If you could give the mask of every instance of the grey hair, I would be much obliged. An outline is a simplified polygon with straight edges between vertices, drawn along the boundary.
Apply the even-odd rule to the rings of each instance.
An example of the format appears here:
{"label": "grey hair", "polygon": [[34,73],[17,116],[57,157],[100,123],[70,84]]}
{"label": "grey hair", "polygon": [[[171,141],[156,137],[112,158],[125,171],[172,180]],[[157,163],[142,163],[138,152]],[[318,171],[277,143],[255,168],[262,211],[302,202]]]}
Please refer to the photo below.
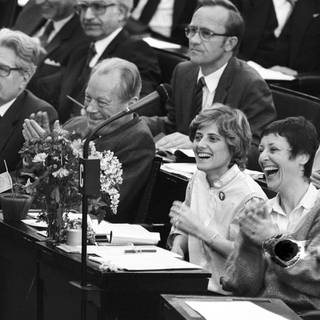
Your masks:
{"label": "grey hair", "polygon": [[6,28],[0,29],[0,46],[9,48],[13,50],[17,56],[16,66],[22,69],[29,79],[32,77],[36,70],[39,60],[40,56],[41,48],[40,44],[38,40],[31,37],[20,31],[11,30]]}
{"label": "grey hair", "polygon": [[121,80],[118,87],[118,97],[123,103],[127,102],[134,97],[139,97],[141,91],[142,83],[139,71],[135,64],[123,59],[119,58],[110,58],[103,60],[92,69],[91,77],[95,74],[103,75],[118,70],[120,74],[120,78]]}

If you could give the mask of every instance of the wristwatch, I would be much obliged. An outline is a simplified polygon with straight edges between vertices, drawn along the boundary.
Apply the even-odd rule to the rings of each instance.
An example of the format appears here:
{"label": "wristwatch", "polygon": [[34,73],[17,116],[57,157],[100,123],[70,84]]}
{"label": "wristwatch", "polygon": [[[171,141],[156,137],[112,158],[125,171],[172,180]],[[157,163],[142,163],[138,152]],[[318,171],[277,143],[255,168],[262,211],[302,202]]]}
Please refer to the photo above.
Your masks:
{"label": "wristwatch", "polygon": [[301,244],[304,242],[294,240],[291,236],[283,234],[278,234],[264,241],[262,245],[262,249],[269,254],[272,260],[276,263],[285,268],[291,266],[297,262],[300,257],[302,252],[304,252],[304,246]]}

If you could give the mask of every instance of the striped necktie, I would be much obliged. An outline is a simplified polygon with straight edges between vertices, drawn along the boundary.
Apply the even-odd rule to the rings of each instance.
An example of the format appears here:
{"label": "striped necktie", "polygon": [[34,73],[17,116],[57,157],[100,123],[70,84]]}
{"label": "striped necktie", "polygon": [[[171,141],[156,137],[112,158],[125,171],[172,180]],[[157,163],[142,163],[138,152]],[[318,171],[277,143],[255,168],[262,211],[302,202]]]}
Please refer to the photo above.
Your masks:
{"label": "striped necktie", "polygon": [[193,111],[194,109],[193,117],[195,117],[202,109],[203,91],[203,87],[207,85],[206,84],[203,76],[198,80],[197,85],[195,91],[195,93],[193,99]]}

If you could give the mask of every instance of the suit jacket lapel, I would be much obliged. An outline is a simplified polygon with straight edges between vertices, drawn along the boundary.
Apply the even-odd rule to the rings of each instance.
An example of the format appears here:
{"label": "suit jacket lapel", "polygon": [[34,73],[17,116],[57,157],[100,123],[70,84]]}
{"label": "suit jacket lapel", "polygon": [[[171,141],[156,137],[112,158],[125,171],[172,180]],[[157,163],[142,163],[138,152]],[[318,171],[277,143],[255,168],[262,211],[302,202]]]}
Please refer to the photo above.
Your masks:
{"label": "suit jacket lapel", "polygon": [[236,58],[232,57],[229,61],[218,83],[213,102],[215,103],[216,102],[225,103],[225,102],[228,92],[233,80],[233,74],[237,61],[236,63]]}
{"label": "suit jacket lapel", "polygon": [[11,136],[12,132],[15,127],[15,125],[19,120],[21,113],[21,106],[22,108],[21,102],[23,99],[26,93],[22,93],[10,107],[0,121],[0,153],[6,145]]}
{"label": "suit jacket lapel", "polygon": [[303,39],[307,28],[313,17],[311,16],[318,11],[314,1],[310,0],[302,1],[304,0],[298,0],[296,4],[291,16],[292,22],[291,40],[290,47],[290,51],[289,64],[291,65],[295,59],[297,55]]}
{"label": "suit jacket lapel", "polygon": [[188,87],[184,88],[183,92],[182,101],[183,101],[181,105],[183,106],[182,112],[183,114],[181,115],[183,119],[186,119],[182,122],[190,123],[190,119],[193,119],[195,115],[195,112],[193,104],[193,98],[195,94],[197,83],[197,79],[199,71],[199,67],[197,65],[193,64],[192,63],[193,68],[187,69],[185,76],[185,79],[188,79],[188,84],[187,82]]}
{"label": "suit jacket lapel", "polygon": [[43,59],[47,56],[51,54],[55,49],[59,47],[62,42],[67,40],[72,37],[74,30],[75,27],[77,23],[77,19],[79,19],[77,15],[74,15],[71,20],[68,21],[63,27],[48,44],[45,49],[46,49],[46,56],[44,56]]}
{"label": "suit jacket lapel", "polygon": [[[246,29],[248,33],[250,41],[246,41],[246,39],[242,42],[245,43],[247,47],[242,48],[245,56],[250,56],[252,52],[254,52],[258,45],[263,33],[265,26],[267,22],[268,16],[269,11],[272,4],[272,0],[247,0],[247,6],[242,7],[242,13],[246,22]],[[250,35],[254,32],[253,36]]]}
{"label": "suit jacket lapel", "polygon": [[118,45],[122,43],[127,40],[130,36],[124,29],[122,29],[119,34],[115,37],[107,47],[103,53],[100,57],[99,60],[106,59],[104,58],[112,57],[114,52],[115,52]]}

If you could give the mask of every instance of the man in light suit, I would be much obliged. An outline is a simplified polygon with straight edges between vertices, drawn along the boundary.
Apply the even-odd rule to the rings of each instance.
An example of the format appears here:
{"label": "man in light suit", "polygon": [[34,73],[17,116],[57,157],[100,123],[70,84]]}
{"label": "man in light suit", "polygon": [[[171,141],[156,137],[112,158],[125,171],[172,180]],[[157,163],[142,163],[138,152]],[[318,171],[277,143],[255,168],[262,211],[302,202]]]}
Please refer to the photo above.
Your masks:
{"label": "man in light suit", "polygon": [[[133,0],[115,0],[111,2],[108,0],[103,0],[98,2],[94,0],[79,0],[77,10],[80,16],[81,23],[85,33],[92,41],[91,45],[80,48],[73,54],[65,70],[62,78],[59,99],[59,106],[58,110],[60,119],[63,123],[72,116],[80,114],[80,109],[66,98],[69,95],[81,102],[83,101],[85,87],[90,75],[91,69],[101,60],[112,57],[116,57],[124,59],[136,64],[139,70],[142,80],[142,96],[146,95],[154,90],[160,82],[160,69],[157,57],[152,49],[146,42],[132,37],[124,30],[124,26],[130,15],[133,3]],[[157,114],[155,110],[151,110],[152,114]]]}
{"label": "man in light suit", "polygon": [[172,81],[173,91],[172,104],[168,106],[168,114],[164,117],[157,117],[145,118],[154,135],[161,132],[168,135],[158,141],[157,148],[164,149],[173,147],[178,148],[192,147],[188,136],[188,127],[195,115],[202,109],[210,107],[216,101],[242,110],[248,118],[253,134],[253,139],[248,166],[252,168],[257,168],[257,149],[261,132],[265,126],[276,118],[276,114],[270,90],[264,80],[251,68],[244,62],[234,57],[241,40],[244,27],[242,18],[236,7],[231,2],[218,0],[205,2],[194,14],[191,23],[186,30],[186,34],[189,39],[190,62],[184,62],[178,65],[173,74]]}
{"label": "man in light suit", "polygon": [[46,111],[51,121],[57,119],[57,113],[53,107],[46,102],[38,98],[25,88],[35,71],[40,52],[40,48],[38,42],[26,35],[18,31],[12,31],[8,29],[2,29],[0,32],[0,172],[5,171],[4,161],[5,159],[8,166],[9,171],[15,170],[21,159],[18,152],[22,146],[24,139],[22,135],[22,125],[25,119],[33,113],[40,111]]}
{"label": "man in light suit", "polygon": [[80,24],[79,16],[75,13],[74,8],[77,0],[30,0],[23,9],[16,22],[14,28],[34,37],[39,38],[43,47],[43,51],[41,55],[37,71],[28,86],[29,89],[38,96],[49,102],[55,106],[57,105],[56,91],[54,90],[58,84],[53,85],[53,81],[59,82],[62,68],[67,65],[70,55],[81,46],[88,44],[89,40],[86,36]]}

